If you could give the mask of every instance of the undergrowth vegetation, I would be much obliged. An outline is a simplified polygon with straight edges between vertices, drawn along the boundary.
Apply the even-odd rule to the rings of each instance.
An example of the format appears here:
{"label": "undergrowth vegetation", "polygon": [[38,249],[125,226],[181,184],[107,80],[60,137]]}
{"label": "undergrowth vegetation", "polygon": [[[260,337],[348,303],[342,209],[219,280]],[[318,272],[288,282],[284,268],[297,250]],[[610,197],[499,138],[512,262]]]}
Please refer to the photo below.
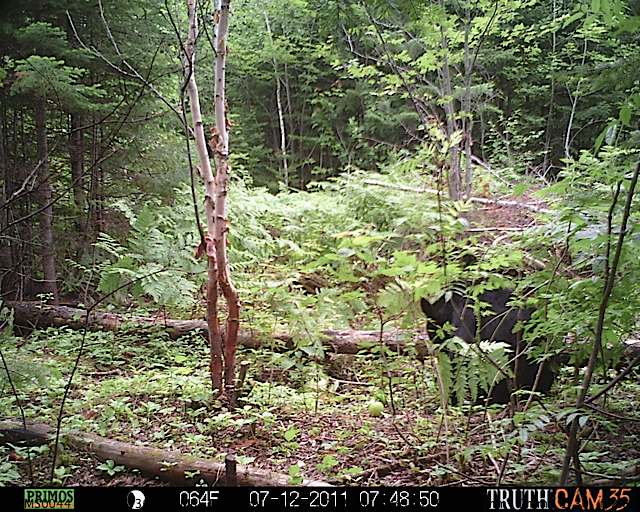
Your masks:
{"label": "undergrowth vegetation", "polygon": [[[610,392],[607,407],[628,420],[618,420],[600,407],[574,409],[572,405],[593,336],[608,271],[617,272],[603,332],[602,361],[594,388],[607,384],[624,358],[624,340],[636,332],[640,249],[635,210],[618,253],[618,267],[611,266],[634,155],[607,149],[598,156],[588,155],[568,166],[563,181],[538,195],[558,205],[536,223],[530,215],[493,206],[484,211],[471,203],[446,204],[424,190],[427,181],[420,166],[403,160],[379,176],[355,172],[330,182],[312,185],[309,192],[281,192],[278,196],[234,182],[230,198],[230,266],[242,299],[242,327],[269,341],[260,348],[241,348],[238,358],[249,363],[249,375],[236,410],[227,410],[211,399],[208,346],[199,332],[172,341],[165,332],[127,324],[117,332],[79,332],[59,328],[35,331],[25,339],[12,336],[10,311],[4,308],[0,347],[11,378],[1,372],[0,416],[24,418],[54,424],[61,415],[63,427],[220,460],[232,447],[242,464],[255,464],[287,474],[294,485],[309,477],[338,483],[435,485],[443,482],[538,484],[557,482],[567,425],[575,419],[592,428],[580,455],[586,474],[614,477],[633,464],[638,431],[628,427],[639,419],[630,399],[639,393],[637,378],[621,382]],[[507,416],[501,406],[472,406],[462,398],[482,381],[454,376],[436,348],[423,341],[424,318],[416,306],[421,297],[436,297],[460,289],[477,298],[484,290],[515,287],[522,304],[536,305],[535,321],[524,330],[526,337],[545,340],[531,353],[541,361],[568,354],[569,364],[560,370],[556,394],[534,399],[530,407]],[[203,265],[192,256],[199,235],[192,220],[191,191],[177,190],[175,204],[140,208],[121,199],[112,207],[126,216],[131,230],[120,241],[103,234],[98,244],[101,264],[83,269],[87,285],[109,296],[110,308],[165,309],[175,317],[203,318]],[[402,347],[395,351],[382,343],[362,343],[358,354],[337,354],[328,348],[327,329],[362,329],[394,332]],[[4,446],[0,468],[0,486],[27,476],[26,460],[46,461],[51,447]],[[82,464],[92,464],[108,478],[116,478],[126,470],[113,462],[80,461],[64,449],[52,484],[66,484]],[[443,407],[441,387],[460,397],[459,407]],[[44,484],[49,474],[44,461],[30,476],[35,484]],[[270,335],[286,329],[293,343],[288,345]],[[483,373],[485,361],[477,358],[470,368]],[[499,238],[489,234],[506,226],[513,229]],[[61,399],[68,385],[68,396],[61,412]]]}

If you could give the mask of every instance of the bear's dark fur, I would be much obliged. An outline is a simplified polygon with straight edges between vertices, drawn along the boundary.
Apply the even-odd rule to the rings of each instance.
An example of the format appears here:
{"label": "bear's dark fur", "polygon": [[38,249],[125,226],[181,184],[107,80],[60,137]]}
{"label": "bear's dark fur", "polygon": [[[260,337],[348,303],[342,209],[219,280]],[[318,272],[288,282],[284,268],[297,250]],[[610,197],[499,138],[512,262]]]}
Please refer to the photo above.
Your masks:
{"label": "bear's dark fur", "polygon": [[[532,311],[530,309],[508,306],[513,297],[513,290],[509,289],[488,290],[479,295],[479,301],[489,304],[489,308],[481,317],[480,336],[482,341],[499,341],[508,343],[512,350],[511,357],[525,349],[521,342],[521,332],[513,333],[514,328],[519,321],[525,323],[530,320]],[[458,294],[454,293],[448,302],[443,297],[432,304],[423,298],[421,302],[422,309],[428,318],[428,333],[432,342],[438,343],[437,330],[449,322],[454,329],[448,336],[457,336],[469,343],[475,343],[477,331],[476,317],[473,308],[473,300]],[[511,365],[515,376],[514,389],[531,389],[535,381],[539,365],[531,362],[523,354]],[[493,403],[509,403],[510,395],[506,379],[503,379],[494,386],[490,399]],[[536,391],[547,392],[553,384],[554,374],[545,363]]]}

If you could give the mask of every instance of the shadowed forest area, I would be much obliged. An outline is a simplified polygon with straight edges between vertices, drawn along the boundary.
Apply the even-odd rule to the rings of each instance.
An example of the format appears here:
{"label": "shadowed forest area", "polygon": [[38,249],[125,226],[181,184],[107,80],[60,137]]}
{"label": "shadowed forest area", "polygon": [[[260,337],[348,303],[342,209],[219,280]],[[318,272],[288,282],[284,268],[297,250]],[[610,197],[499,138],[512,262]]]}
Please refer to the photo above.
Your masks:
{"label": "shadowed forest area", "polygon": [[635,486],[640,479],[640,292],[639,174],[640,170],[640,3],[636,0],[414,0],[402,2],[371,0],[139,0],[26,0],[2,4],[0,25],[0,486],[300,485],[381,486]]}

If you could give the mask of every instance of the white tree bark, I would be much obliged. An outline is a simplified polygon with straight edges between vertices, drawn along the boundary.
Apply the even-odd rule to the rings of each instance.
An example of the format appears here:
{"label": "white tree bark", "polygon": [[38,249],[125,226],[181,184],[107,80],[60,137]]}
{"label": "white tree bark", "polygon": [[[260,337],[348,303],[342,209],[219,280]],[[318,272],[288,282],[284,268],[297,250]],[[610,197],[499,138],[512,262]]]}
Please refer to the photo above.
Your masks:
{"label": "white tree bark", "polygon": [[190,105],[194,133],[200,165],[200,173],[205,185],[205,213],[207,228],[204,247],[199,247],[195,254],[206,253],[208,260],[207,317],[211,355],[210,365],[213,389],[221,389],[221,375],[222,356],[221,341],[216,339],[216,333],[221,333],[217,316],[217,300],[218,280],[216,256],[214,245],[216,184],[209,159],[200,107],[199,93],[195,77],[195,53],[198,35],[198,23],[196,9],[196,0],[186,0],[189,19],[189,29],[183,65]]}
{"label": "white tree bark", "polygon": [[[276,97],[279,121],[281,140],[281,152],[283,160],[283,168],[285,187],[288,188],[289,184],[289,179],[286,146],[286,133],[283,112],[281,97],[281,80],[278,71],[277,60],[276,62],[275,55],[272,60],[276,82]],[[264,13],[267,31],[272,49],[273,52],[274,48],[273,39],[268,16],[266,9],[265,8]]]}
{"label": "white tree bark", "polygon": [[[212,131],[209,144],[216,158],[216,175],[214,176],[208,154],[202,119],[197,85],[195,78],[195,52],[198,36],[198,25],[196,0],[186,0],[189,18],[189,33],[186,46],[184,69],[191,109],[193,127],[200,164],[200,173],[205,185],[205,209],[207,228],[204,246],[199,247],[197,254],[206,253],[208,260],[207,317],[211,354],[211,372],[213,389],[223,391],[223,381],[229,397],[234,395],[235,356],[239,323],[239,304],[237,291],[231,283],[226,250],[226,234],[228,230],[226,206],[230,168],[228,161],[228,124],[226,116],[225,81],[226,42],[227,38],[230,0],[222,0],[216,13],[217,26],[216,31],[215,96],[214,102],[216,123]],[[219,286],[222,290],[228,303],[228,314],[226,338],[223,344],[217,304]],[[221,374],[224,362],[224,380]]]}
{"label": "white tree bark", "polygon": [[216,161],[216,190],[214,239],[217,262],[218,281],[227,302],[228,309],[227,326],[224,344],[224,381],[226,394],[232,405],[235,400],[235,355],[237,348],[237,337],[239,326],[239,300],[238,293],[231,281],[226,249],[228,225],[226,203],[231,168],[229,164],[229,141],[228,130],[229,124],[227,118],[225,92],[225,76],[230,0],[221,0],[220,9],[216,13],[217,27],[215,73],[215,96],[214,103],[216,123],[211,142],[213,147]]}

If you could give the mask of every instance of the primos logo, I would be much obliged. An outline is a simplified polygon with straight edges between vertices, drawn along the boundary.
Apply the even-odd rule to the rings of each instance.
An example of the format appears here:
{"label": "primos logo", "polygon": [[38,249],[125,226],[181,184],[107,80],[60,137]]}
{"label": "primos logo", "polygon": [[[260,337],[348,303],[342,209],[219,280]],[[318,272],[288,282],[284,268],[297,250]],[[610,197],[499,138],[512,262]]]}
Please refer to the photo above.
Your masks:
{"label": "primos logo", "polygon": [[24,494],[24,509],[74,509],[74,490],[68,489],[25,489]]}

